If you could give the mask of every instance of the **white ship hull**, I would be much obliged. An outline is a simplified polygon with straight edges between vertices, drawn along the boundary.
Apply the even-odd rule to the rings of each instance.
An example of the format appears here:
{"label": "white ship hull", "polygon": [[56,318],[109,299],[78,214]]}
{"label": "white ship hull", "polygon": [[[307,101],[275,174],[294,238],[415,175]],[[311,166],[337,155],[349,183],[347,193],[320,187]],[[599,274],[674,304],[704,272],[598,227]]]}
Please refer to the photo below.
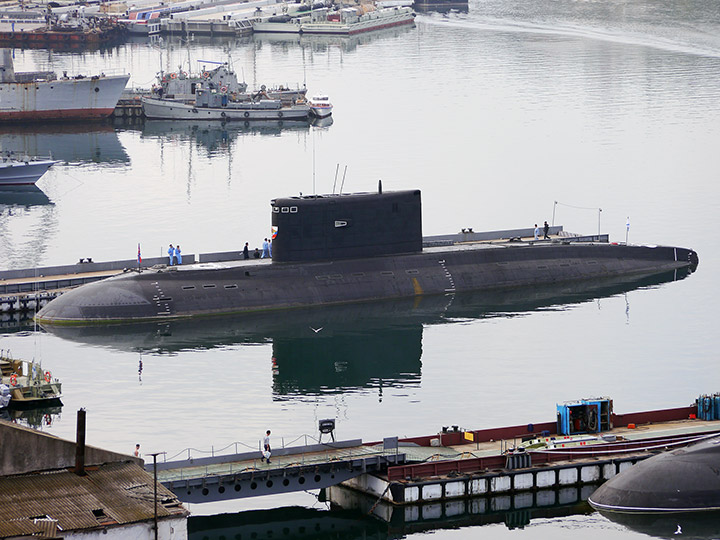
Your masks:
{"label": "white ship hull", "polygon": [[314,22],[306,21],[307,17],[302,20],[294,20],[286,22],[271,22],[267,21],[253,23],[254,32],[263,33],[290,33],[316,35],[320,34],[339,35],[353,35],[369,31],[378,30],[408,24],[413,24],[415,15],[411,8],[405,7],[392,7],[369,12],[356,18],[351,22],[325,20]]}
{"label": "white ship hull", "polygon": [[309,115],[309,107],[305,105],[295,105],[290,107],[274,108],[253,108],[252,104],[232,106],[219,108],[199,107],[173,101],[148,98],[142,99],[145,116],[150,119],[221,121],[231,121],[276,120],[307,119]]}
{"label": "white ship hull", "polygon": [[29,162],[9,160],[0,162],[0,186],[32,185],[57,161],[49,160]]}
{"label": "white ship hull", "polygon": [[295,21],[285,22],[254,22],[252,25],[254,33],[280,33],[297,34],[301,33],[301,24]]}
{"label": "white ship hull", "polygon": [[56,120],[69,119],[95,119],[107,117],[113,112],[121,93],[129,79],[129,75],[98,76],[79,78],[60,79],[49,81],[36,81],[24,83],[16,82],[8,82],[0,83],[0,121]]}

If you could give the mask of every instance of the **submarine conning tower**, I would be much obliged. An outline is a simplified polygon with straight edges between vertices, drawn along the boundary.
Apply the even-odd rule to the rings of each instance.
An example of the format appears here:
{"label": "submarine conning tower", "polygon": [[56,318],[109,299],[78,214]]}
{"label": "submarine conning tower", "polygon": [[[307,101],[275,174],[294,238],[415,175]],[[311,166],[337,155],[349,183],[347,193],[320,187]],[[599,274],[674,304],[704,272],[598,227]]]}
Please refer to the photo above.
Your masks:
{"label": "submarine conning tower", "polygon": [[273,235],[273,262],[301,262],[361,258],[411,253],[422,251],[422,223],[420,190],[383,192],[380,186],[378,192],[364,193],[301,196],[271,200]]}

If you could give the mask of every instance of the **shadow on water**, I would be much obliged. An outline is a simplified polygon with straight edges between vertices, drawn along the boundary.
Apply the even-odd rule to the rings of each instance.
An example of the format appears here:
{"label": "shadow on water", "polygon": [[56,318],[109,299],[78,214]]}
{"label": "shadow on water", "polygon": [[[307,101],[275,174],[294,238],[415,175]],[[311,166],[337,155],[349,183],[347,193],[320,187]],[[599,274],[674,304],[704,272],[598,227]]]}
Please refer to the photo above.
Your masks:
{"label": "shadow on water", "polygon": [[284,133],[309,133],[311,127],[322,128],[327,128],[333,125],[333,118],[329,117],[320,119],[263,121],[207,122],[172,120],[145,120],[136,118],[130,119],[117,118],[113,120],[113,125],[120,130],[131,131],[139,131],[142,139],[157,139],[170,141],[193,142],[211,152],[227,150],[237,138],[249,136],[278,136]]}
{"label": "shadow on water", "polygon": [[43,157],[50,156],[54,159],[67,162],[94,163],[112,164],[117,163],[129,163],[130,159],[113,126],[109,122],[100,121],[87,123],[53,123],[42,125],[22,125],[0,126],[0,148],[21,155],[38,156]]}
{"label": "shadow on water", "polygon": [[692,539],[715,539],[720,538],[720,512],[714,511],[699,513],[683,513],[649,514],[642,515],[600,512],[603,516],[632,530],[657,538],[664,538],[669,539],[673,538]]}
{"label": "shadow on water", "polygon": [[298,45],[304,50],[315,52],[324,52],[330,49],[338,49],[344,52],[351,52],[360,46],[367,45],[373,42],[397,38],[407,33],[414,31],[413,25],[403,25],[401,26],[352,35],[339,35],[276,33],[258,33],[253,35],[252,39],[257,48],[261,48],[266,45],[275,48],[282,48],[292,45]]}
{"label": "shadow on water", "polygon": [[308,539],[347,539],[382,539],[389,538],[385,525],[371,518],[352,511],[335,510],[331,511],[296,507],[286,507],[269,510],[258,510],[211,516],[191,516],[188,520],[188,540],[215,540],[237,538],[249,539],[258,538],[281,538],[289,540]]}
{"label": "shadow on water", "polygon": [[[526,527],[534,519],[544,519],[575,515],[585,515],[593,512],[582,497],[588,495],[577,488],[558,490],[542,490],[537,494],[529,493],[499,497],[482,497],[399,507],[384,502],[378,503],[377,499],[339,485],[320,492],[320,500],[330,500],[330,510],[289,507],[210,516],[190,517],[188,521],[188,540],[216,540],[232,538],[341,539],[384,539],[403,538],[410,534],[441,529],[456,529],[465,527],[502,524],[510,530]],[[594,486],[587,486],[585,492],[592,491]]]}
{"label": "shadow on water", "polygon": [[27,186],[0,186],[0,212],[9,207],[27,207],[47,205],[53,204],[47,195],[41,189],[34,185]]}
{"label": "shadow on water", "polygon": [[46,427],[50,427],[61,414],[62,410],[62,405],[48,407],[40,407],[28,409],[4,409],[0,410],[0,419],[8,421],[34,429],[41,430]]}
{"label": "shadow on water", "polygon": [[351,388],[381,388],[385,386],[415,384],[420,383],[423,328],[427,325],[448,324],[488,318],[517,316],[544,309],[565,309],[571,305],[620,294],[636,289],[652,287],[685,277],[689,271],[678,271],[644,278],[628,278],[498,291],[419,297],[366,303],[239,315],[234,317],[190,319],[131,325],[73,327],[49,326],[46,330],[64,339],[116,350],[164,355],[186,350],[200,350],[248,344],[272,344],[273,387],[276,399],[300,395],[341,392]]}

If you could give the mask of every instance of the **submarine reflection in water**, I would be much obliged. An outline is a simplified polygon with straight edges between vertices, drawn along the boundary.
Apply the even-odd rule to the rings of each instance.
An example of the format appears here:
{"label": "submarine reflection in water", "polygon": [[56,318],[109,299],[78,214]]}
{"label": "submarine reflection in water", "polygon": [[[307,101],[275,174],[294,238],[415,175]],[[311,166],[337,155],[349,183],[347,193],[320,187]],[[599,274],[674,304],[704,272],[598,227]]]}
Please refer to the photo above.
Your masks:
{"label": "submarine reflection in water", "polygon": [[423,326],[453,323],[459,320],[506,317],[554,306],[561,307],[620,294],[640,288],[652,287],[686,277],[690,270],[684,269],[642,278],[627,277],[489,292],[480,292],[420,297],[405,299],[262,313],[250,313],[231,317],[171,320],[166,322],[103,326],[46,326],[46,330],[64,339],[120,350],[164,355],[184,350],[201,350],[239,345],[273,343],[272,355],[275,366],[274,387],[277,394],[284,395],[341,390],[420,382]]}
{"label": "submarine reflection in water", "polygon": [[600,511],[603,516],[614,522],[622,525],[631,530],[656,538],[670,539],[674,538],[714,540],[720,538],[720,511],[707,512],[700,514],[696,512],[692,513],[640,514],[608,513]]}

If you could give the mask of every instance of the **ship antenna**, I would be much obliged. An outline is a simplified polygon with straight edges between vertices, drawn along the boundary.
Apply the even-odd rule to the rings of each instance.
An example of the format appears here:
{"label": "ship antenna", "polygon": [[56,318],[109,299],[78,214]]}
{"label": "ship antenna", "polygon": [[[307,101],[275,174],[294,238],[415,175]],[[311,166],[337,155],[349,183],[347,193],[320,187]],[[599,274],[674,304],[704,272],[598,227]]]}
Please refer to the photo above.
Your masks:
{"label": "ship antenna", "polygon": [[336,167],[335,179],[334,180],[333,189],[332,193],[335,194],[335,193],[337,178],[339,170],[339,162]]}
{"label": "ship antenna", "polygon": [[347,164],[344,169],[344,171],[340,189],[340,192],[338,193],[342,194],[343,186],[344,188],[344,183],[346,175],[347,169]]}

